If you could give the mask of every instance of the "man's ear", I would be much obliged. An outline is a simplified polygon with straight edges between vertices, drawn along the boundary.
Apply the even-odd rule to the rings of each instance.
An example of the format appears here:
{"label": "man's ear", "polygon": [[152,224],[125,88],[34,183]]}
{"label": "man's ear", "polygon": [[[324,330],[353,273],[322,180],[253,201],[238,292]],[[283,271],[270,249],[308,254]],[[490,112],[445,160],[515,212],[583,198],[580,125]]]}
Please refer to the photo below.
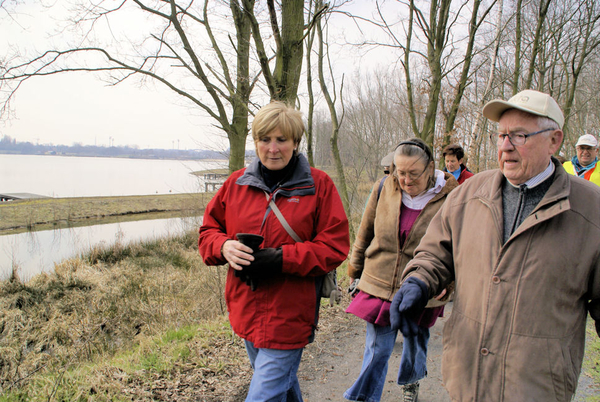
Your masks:
{"label": "man's ear", "polygon": [[564,135],[563,131],[559,129],[552,131],[551,133],[549,137],[550,137],[550,150],[549,148],[550,155],[552,155],[556,153],[560,147],[562,143]]}

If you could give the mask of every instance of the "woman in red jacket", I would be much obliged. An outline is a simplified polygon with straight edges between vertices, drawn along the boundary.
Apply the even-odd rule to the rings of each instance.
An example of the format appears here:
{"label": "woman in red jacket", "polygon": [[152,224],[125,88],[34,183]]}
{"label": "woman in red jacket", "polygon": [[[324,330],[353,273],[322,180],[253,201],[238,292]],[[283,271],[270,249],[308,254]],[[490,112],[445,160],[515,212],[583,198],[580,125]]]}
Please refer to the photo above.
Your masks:
{"label": "woman in red jacket", "polygon": [[[226,181],[206,208],[199,236],[199,251],[206,265],[229,264],[225,295],[231,324],[234,332],[245,340],[246,347],[254,372],[246,401],[268,401],[272,400],[303,401],[296,374],[304,347],[313,340],[318,318],[320,291],[324,275],[336,268],[346,257],[349,250],[348,222],[339,195],[331,178],[323,172],[310,167],[305,157],[297,152],[304,130],[301,113],[281,102],[272,102],[259,110],[252,125],[252,133],[258,157],[246,168],[233,173]],[[256,251],[235,239],[238,233],[251,233],[263,236],[262,247]],[[273,209],[279,210],[299,241],[294,240]]]}

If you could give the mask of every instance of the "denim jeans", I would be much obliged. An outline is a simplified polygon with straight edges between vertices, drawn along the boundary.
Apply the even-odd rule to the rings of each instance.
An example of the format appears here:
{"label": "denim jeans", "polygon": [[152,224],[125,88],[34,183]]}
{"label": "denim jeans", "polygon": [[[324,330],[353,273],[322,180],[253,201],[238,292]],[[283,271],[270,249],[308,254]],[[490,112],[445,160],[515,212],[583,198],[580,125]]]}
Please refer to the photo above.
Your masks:
{"label": "denim jeans", "polygon": [[247,397],[245,402],[303,402],[297,376],[297,372],[301,359],[303,348],[298,349],[286,350],[259,348],[254,347],[253,343],[246,340],[245,344],[251,365],[254,371]]}
{"label": "denim jeans", "polygon": [[[377,402],[381,399],[388,369],[388,362],[393,350],[398,332],[389,326],[379,326],[367,322],[366,340],[362,366],[358,379],[344,394],[344,398],[353,401]],[[427,345],[429,337],[429,330],[420,328],[421,333],[417,337],[404,339],[402,356],[398,376],[398,383],[402,385],[416,382],[427,375],[426,364]]]}
{"label": "denim jeans", "polygon": [[414,383],[423,378],[427,375],[426,359],[427,357],[427,346],[430,335],[429,329],[420,327],[417,335],[409,337],[405,337],[403,343],[403,349],[398,376],[397,383],[400,385],[404,385]]}
{"label": "denim jeans", "polygon": [[397,330],[393,330],[390,326],[381,326],[373,324],[367,322],[366,339],[365,348],[361,370],[358,378],[355,382],[344,394],[344,398],[353,401],[377,402],[381,399],[388,369],[388,362],[393,350],[397,335]]}

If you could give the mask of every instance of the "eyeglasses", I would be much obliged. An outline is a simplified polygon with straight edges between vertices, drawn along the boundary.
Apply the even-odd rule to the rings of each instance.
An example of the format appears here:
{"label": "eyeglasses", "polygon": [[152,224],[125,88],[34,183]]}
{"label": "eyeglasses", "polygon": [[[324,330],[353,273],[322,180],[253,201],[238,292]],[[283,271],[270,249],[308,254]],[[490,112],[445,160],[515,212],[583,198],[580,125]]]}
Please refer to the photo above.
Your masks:
{"label": "eyeglasses", "polygon": [[427,165],[424,170],[421,173],[417,174],[410,173],[397,171],[397,173],[398,177],[404,179],[408,179],[412,182],[416,181],[417,180],[427,171],[428,167]]}
{"label": "eyeglasses", "polygon": [[527,138],[535,135],[549,131],[554,130],[553,128],[549,128],[532,133],[514,132],[505,134],[497,133],[490,133],[490,140],[493,144],[495,139],[498,147],[504,143],[504,139],[508,137],[510,143],[514,146],[523,146],[526,142]]}

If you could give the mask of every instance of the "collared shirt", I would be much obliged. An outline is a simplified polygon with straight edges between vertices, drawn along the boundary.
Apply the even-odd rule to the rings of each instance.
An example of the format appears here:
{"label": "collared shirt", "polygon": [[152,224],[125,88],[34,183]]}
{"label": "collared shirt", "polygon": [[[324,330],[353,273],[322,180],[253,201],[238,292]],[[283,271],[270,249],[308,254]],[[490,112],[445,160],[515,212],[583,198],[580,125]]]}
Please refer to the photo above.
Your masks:
{"label": "collared shirt", "polygon": [[449,172],[450,173],[454,176],[456,180],[458,180],[462,171],[462,169],[459,165],[459,168],[457,170]]}
{"label": "collared shirt", "polygon": [[554,164],[550,160],[548,167],[543,171],[539,174],[531,178],[523,184],[519,185],[515,185],[511,183],[507,179],[507,182],[517,189],[524,185],[530,189],[535,187],[544,181],[548,178],[554,173],[555,169]]}

